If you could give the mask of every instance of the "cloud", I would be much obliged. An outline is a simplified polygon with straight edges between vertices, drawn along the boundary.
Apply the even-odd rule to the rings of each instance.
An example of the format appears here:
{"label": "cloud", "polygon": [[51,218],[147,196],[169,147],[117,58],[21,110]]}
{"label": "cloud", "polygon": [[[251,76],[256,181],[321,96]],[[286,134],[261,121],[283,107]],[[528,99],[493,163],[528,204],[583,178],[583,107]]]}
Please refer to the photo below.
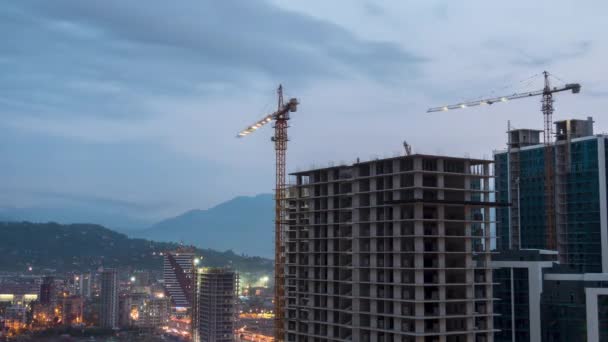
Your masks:
{"label": "cloud", "polygon": [[374,17],[381,17],[385,15],[386,14],[383,8],[375,3],[373,2],[365,2],[363,6],[364,9],[367,14]]}
{"label": "cloud", "polygon": [[519,127],[542,127],[537,99],[515,101],[504,106],[426,116],[426,108],[476,97],[510,84],[543,70],[546,64],[563,79],[583,84],[581,95],[560,97],[557,117],[562,113],[593,113],[607,105],[601,96],[585,96],[586,89],[602,95],[604,81],[597,68],[607,56],[602,17],[604,2],[555,6],[529,1],[498,3],[478,0],[456,6],[444,0],[419,2],[389,1],[312,0],[304,2],[284,0],[252,1],[221,0],[141,1],[24,0],[7,2],[0,7],[0,110],[2,185],[25,185],[33,190],[72,193],[144,203],[168,200],[169,211],[204,208],[236,195],[266,192],[273,187],[274,151],[269,140],[273,130],[269,125],[247,139],[234,139],[236,132],[276,107],[275,86],[283,82],[287,96],[297,96],[302,104],[291,122],[288,167],[292,171],[298,167],[399,152],[404,138],[419,152],[462,155],[465,151],[479,157],[493,148],[504,146],[504,130],[508,119]]}
{"label": "cloud", "polygon": [[482,47],[505,54],[512,65],[539,68],[545,68],[558,62],[563,62],[568,60],[580,58],[589,53],[593,46],[592,42],[587,40],[571,42],[569,43],[559,42],[559,45],[547,44],[548,43],[539,44],[518,37],[519,38],[505,38],[488,40],[482,43]]}
{"label": "cloud", "polygon": [[[301,14],[284,10],[263,1],[185,1],[176,3],[154,0],[145,3],[120,1],[86,2],[75,0],[40,1],[28,0],[0,7],[4,59],[0,67],[7,76],[4,86],[11,85],[9,93],[2,95],[13,100],[12,108],[28,106],[32,112],[40,113],[39,107],[63,112],[59,115],[78,112],[82,115],[101,115],[111,117],[138,115],[137,106],[141,93],[214,95],[204,84],[227,84],[242,88],[251,78],[303,82],[328,78],[349,78],[357,75],[379,81],[398,78],[395,70],[413,73],[424,59],[392,43],[361,39],[338,25]],[[83,103],[92,103],[97,95],[113,99],[89,108]]]}

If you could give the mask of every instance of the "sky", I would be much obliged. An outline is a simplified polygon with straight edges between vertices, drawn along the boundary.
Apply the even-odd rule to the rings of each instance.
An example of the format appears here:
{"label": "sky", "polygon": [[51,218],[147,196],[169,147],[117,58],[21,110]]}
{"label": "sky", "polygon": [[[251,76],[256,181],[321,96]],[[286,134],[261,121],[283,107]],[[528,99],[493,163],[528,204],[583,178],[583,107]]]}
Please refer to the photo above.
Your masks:
{"label": "sky", "polygon": [[282,82],[286,97],[297,97],[301,104],[289,124],[288,171],[402,154],[402,140],[407,140],[415,152],[491,158],[493,150],[505,147],[507,120],[515,127],[543,129],[539,97],[490,106],[427,115],[426,108],[484,97],[542,88],[541,71],[550,70],[555,85],[574,82],[582,83],[581,94],[556,94],[554,119],[595,117],[597,133],[608,131],[608,119],[603,114],[608,105],[606,12],[607,1],[446,1],[274,0],[92,1],[70,0],[24,0],[3,2],[0,7],[0,207],[60,206],[72,202],[109,206],[133,216],[154,220],[196,208],[204,209],[236,196],[272,192],[274,179],[274,151],[270,139],[273,129],[268,126],[243,139],[235,138],[237,132],[276,109],[276,86]]}

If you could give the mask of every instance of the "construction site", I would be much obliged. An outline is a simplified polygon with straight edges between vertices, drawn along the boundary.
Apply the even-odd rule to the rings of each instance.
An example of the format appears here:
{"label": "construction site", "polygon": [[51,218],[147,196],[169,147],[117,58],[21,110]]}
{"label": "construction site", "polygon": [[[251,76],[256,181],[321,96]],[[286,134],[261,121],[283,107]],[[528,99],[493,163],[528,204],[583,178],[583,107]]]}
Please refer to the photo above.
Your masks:
{"label": "construction site", "polygon": [[[542,89],[430,108],[427,113],[438,113],[540,96],[543,129],[515,129],[508,122],[506,150],[494,151],[494,160],[415,154],[406,142],[402,157],[369,160],[291,173],[291,183],[286,181],[287,122],[299,103],[294,97],[284,104],[281,86],[278,90],[278,109],[240,132],[237,137],[244,137],[274,121],[275,134],[272,138],[276,151],[275,224],[275,341],[573,341],[585,336],[589,342],[605,338],[608,321],[605,304],[593,302],[585,293],[608,293],[606,286],[589,283],[589,279],[608,280],[608,240],[606,186],[606,135],[594,135],[592,118],[553,121],[554,95],[561,93],[579,94],[581,86],[575,82],[554,87],[547,71],[540,74],[545,84]],[[562,309],[560,281],[567,281],[567,289],[576,289],[581,299],[570,293],[570,301],[582,303],[568,320],[554,314]],[[542,292],[543,284],[558,290],[550,295]]]}

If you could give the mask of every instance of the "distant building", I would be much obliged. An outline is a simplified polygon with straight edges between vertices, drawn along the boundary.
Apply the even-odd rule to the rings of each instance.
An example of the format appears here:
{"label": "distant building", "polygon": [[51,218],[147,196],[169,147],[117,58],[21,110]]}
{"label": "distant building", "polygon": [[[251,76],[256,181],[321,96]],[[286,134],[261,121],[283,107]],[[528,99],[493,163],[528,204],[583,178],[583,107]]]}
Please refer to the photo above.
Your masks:
{"label": "distant building", "polygon": [[122,327],[135,326],[146,301],[150,297],[150,293],[144,292],[133,291],[129,293],[121,293],[119,300],[119,325]]}
{"label": "distant building", "polygon": [[172,252],[168,252],[164,255],[163,276],[165,290],[167,296],[171,299],[174,312],[179,315],[183,315],[187,314],[191,307],[191,303],[193,290],[193,271],[195,256],[193,252],[185,250],[180,250]]}
{"label": "distant building", "polygon": [[169,298],[162,296],[163,297],[155,296],[146,299],[141,306],[137,307],[137,320],[134,320],[133,326],[145,328],[156,328],[168,325],[171,311],[171,302]]}
{"label": "distant building", "polygon": [[101,284],[100,307],[100,313],[99,318],[101,327],[115,329],[119,327],[119,307],[118,284],[118,273],[116,269],[106,269],[101,272]]}
{"label": "distant building", "polygon": [[194,302],[192,313],[192,342],[227,342],[234,341],[234,333],[236,317],[237,313],[236,304],[238,289],[238,275],[233,271],[224,269],[202,268],[196,271]]}
{"label": "distant building", "polygon": [[21,305],[34,301],[39,300],[40,292],[40,283],[38,278],[17,276],[17,277],[10,276],[8,277],[0,277],[0,305],[12,304]]}
{"label": "distant building", "polygon": [[91,298],[92,289],[93,277],[91,273],[82,273],[84,274],[80,274],[77,278],[78,284],[78,294],[85,298]]}
{"label": "distant building", "polygon": [[39,299],[41,304],[46,305],[50,305],[55,303],[56,297],[58,293],[55,283],[54,277],[50,276],[44,276],[42,282],[40,286],[40,290]]}
{"label": "distant building", "polygon": [[494,335],[491,254],[490,208],[496,205],[492,199],[490,160],[416,154],[303,171],[292,174],[294,183],[289,189],[285,248],[286,254],[286,304],[285,341],[386,341],[422,342],[431,341],[462,341],[491,342]]}
{"label": "distant building", "polygon": [[60,296],[58,301],[62,322],[65,325],[78,325],[83,323],[83,319],[84,303],[83,297],[76,295],[69,295]]}
{"label": "distant building", "polygon": [[27,308],[22,305],[15,305],[4,308],[4,328],[9,329],[22,329],[26,327],[27,316]]}

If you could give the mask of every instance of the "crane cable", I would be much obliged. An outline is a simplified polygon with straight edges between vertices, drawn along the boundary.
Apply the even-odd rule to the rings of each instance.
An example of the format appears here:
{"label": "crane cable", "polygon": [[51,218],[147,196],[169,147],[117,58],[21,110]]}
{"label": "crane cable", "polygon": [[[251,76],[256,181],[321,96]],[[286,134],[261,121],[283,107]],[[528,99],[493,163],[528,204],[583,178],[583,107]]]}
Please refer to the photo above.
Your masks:
{"label": "crane cable", "polygon": [[538,73],[531,76],[521,80],[513,83],[490,91],[490,93],[474,98],[466,100],[466,99],[460,102],[473,102],[487,98],[496,97],[497,91],[501,91],[508,89],[512,89],[516,87],[519,87],[522,83],[527,82],[524,88],[529,87],[532,82],[537,78],[543,74]]}

